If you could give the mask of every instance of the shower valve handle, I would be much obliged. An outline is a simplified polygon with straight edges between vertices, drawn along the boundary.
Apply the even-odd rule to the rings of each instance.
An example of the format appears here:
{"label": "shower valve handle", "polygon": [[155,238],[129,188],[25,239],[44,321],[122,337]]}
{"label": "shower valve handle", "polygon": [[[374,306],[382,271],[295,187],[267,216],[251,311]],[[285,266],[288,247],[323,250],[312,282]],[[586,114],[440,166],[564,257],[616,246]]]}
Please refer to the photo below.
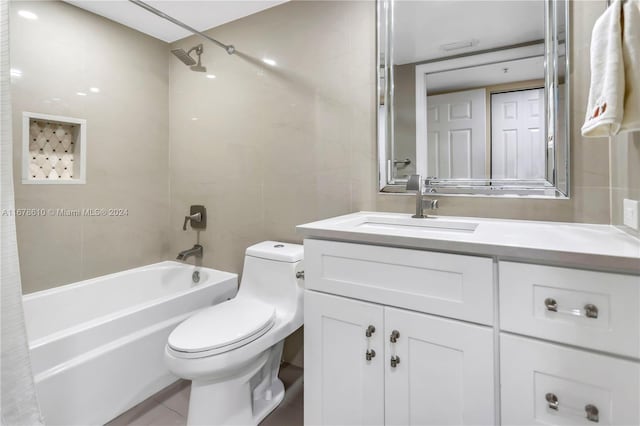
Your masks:
{"label": "shower valve handle", "polygon": [[190,223],[191,227],[196,230],[201,229],[205,229],[207,222],[207,217],[206,208],[202,205],[191,205],[190,208],[189,215],[185,216],[183,227],[183,231],[187,231],[187,224]]}
{"label": "shower valve handle", "polygon": [[185,218],[183,226],[183,230],[186,231],[187,229],[187,223],[191,221],[191,223],[197,222],[201,222],[202,215],[199,212],[188,216],[185,216]]}

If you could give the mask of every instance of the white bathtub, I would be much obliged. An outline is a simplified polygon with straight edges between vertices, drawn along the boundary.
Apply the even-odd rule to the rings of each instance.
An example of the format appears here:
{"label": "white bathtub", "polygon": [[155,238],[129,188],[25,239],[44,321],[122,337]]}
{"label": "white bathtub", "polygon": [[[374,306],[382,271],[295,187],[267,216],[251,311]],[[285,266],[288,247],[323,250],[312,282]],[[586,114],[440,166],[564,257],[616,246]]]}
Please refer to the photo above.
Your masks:
{"label": "white bathtub", "polygon": [[[92,425],[103,424],[177,380],[164,366],[163,354],[168,335],[175,326],[199,309],[235,297],[238,284],[236,274],[167,261],[30,294],[24,296],[25,315],[37,392],[46,425]],[[200,281],[195,285],[192,280],[192,273],[197,269],[200,273]]]}

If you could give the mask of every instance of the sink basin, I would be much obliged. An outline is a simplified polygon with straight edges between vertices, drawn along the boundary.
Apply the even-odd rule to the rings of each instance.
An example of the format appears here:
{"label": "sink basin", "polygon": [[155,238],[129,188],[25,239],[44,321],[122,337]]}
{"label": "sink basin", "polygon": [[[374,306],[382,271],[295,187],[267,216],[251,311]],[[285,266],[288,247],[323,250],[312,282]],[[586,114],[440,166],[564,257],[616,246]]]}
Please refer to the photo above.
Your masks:
{"label": "sink basin", "polygon": [[373,215],[363,215],[355,217],[336,225],[345,230],[361,231],[366,232],[368,231],[397,232],[417,234],[438,232],[457,233],[474,233],[479,223],[463,221],[452,221],[440,218],[412,218],[407,215]]}

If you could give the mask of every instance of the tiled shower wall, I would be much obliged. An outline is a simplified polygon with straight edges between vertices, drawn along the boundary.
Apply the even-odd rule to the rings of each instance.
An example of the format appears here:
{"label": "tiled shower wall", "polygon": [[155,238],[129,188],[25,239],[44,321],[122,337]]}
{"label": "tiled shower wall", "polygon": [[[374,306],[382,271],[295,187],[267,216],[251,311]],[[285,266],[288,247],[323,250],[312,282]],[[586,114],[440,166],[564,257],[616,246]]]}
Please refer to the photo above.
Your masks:
{"label": "tiled shower wall", "polygon": [[[215,38],[235,45],[239,53],[231,56],[215,46],[206,43],[202,59],[213,79],[192,71],[175,58],[170,63],[170,117],[171,253],[176,252],[195,243],[195,232],[182,232],[181,225],[190,204],[204,204],[208,210],[208,228],[199,235],[205,251],[204,264],[241,273],[244,249],[249,245],[266,239],[300,242],[294,226],[312,220],[346,213],[372,204],[374,191],[375,139],[374,91],[375,83],[375,8],[372,2],[350,1],[293,1],[208,31]],[[188,48],[199,42],[198,38],[190,37],[172,44],[172,48]],[[265,64],[262,59],[273,59],[278,64],[274,67]]]}
{"label": "tiled shower wall", "polygon": [[[14,173],[16,207],[44,209],[46,216],[17,216],[17,230],[23,291],[28,293],[166,259],[168,244],[168,45],[145,35],[60,1],[11,1],[11,67],[22,71],[22,76],[12,78]],[[22,111],[87,119],[87,183],[80,185],[21,185]],[[60,209],[71,214],[83,208],[120,208],[128,210],[126,216],[64,216]],[[67,140],[61,131],[61,142],[49,147],[63,158],[52,167],[64,176],[71,162],[64,153]],[[25,20],[16,14],[22,7],[38,15],[38,20]],[[51,165],[52,158],[44,158],[42,166]],[[100,93],[90,92],[89,87],[99,87]]]}

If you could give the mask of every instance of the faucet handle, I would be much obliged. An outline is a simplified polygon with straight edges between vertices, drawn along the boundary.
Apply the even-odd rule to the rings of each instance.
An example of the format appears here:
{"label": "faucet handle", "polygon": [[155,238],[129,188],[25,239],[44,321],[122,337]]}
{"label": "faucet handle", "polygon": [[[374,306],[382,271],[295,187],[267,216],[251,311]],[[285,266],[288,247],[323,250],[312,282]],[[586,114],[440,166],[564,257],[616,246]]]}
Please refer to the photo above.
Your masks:
{"label": "faucet handle", "polygon": [[426,185],[430,185],[432,184],[434,180],[438,180],[439,179],[435,176],[429,176],[424,179],[425,186]]}
{"label": "faucet handle", "polygon": [[407,191],[421,191],[422,187],[422,183],[421,176],[418,174],[413,174],[415,175],[411,175],[407,181],[406,188]]}

